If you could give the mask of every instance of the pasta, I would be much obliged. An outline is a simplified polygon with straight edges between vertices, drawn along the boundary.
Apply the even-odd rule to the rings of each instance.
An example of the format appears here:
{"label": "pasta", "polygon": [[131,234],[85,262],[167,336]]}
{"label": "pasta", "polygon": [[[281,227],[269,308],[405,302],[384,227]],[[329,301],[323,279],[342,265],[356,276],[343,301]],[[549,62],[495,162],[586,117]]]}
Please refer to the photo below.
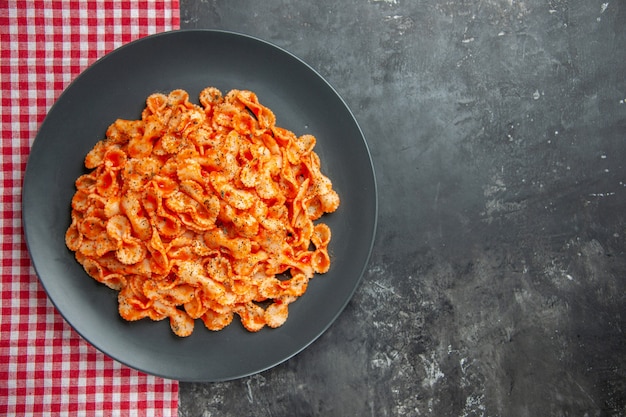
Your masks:
{"label": "pasta", "polygon": [[85,157],[85,165],[90,171],[75,180],[76,190],[71,203],[71,222],[65,237],[67,247],[92,278],[118,292],[119,315],[127,321],[169,319],[172,331],[179,337],[191,336],[197,318],[210,330],[217,331],[227,327],[237,316],[247,331],[255,332],[266,326],[273,328],[283,325],[287,319],[289,306],[306,292],[309,281],[316,273],[323,274],[330,269],[329,244],[332,232],[327,224],[315,221],[339,208],[340,200],[329,178],[321,173],[320,160],[314,149],[317,140],[311,135],[297,136],[289,130],[276,126],[276,117],[251,91],[233,90],[224,95],[215,87],[208,87],[199,94],[200,105],[190,102],[187,91],[175,90],[167,94],[155,93],[148,97],[140,120],[117,120],[108,127],[106,135]]}

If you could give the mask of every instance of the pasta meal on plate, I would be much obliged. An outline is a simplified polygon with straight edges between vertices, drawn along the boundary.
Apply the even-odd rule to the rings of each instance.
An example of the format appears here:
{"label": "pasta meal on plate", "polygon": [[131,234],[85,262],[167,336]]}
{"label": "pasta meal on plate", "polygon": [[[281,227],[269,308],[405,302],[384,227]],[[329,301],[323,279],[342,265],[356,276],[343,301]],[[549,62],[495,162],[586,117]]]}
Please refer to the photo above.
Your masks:
{"label": "pasta meal on plate", "polygon": [[314,150],[316,139],[313,135],[297,136],[289,130],[276,126],[276,117],[251,91],[233,90],[224,95],[217,88],[209,87],[200,92],[199,104],[191,103],[187,91],[175,90],[167,94],[155,93],[148,97],[140,120],[117,120],[107,128],[106,136],[85,157],[85,167],[90,170],[75,181],[76,190],[71,203],[71,223],[65,235],[66,244],[90,277],[117,291],[120,317],[129,321],[143,319],[162,320],[168,318],[173,332],[182,337],[191,335],[197,318],[209,329],[217,332],[229,325],[236,315],[248,331],[255,332],[266,326],[276,329],[287,321],[289,305],[305,293],[310,279],[317,273],[322,274],[330,269],[329,244],[332,232],[327,224],[315,221],[339,208],[340,200],[329,178],[321,172],[320,159]]}

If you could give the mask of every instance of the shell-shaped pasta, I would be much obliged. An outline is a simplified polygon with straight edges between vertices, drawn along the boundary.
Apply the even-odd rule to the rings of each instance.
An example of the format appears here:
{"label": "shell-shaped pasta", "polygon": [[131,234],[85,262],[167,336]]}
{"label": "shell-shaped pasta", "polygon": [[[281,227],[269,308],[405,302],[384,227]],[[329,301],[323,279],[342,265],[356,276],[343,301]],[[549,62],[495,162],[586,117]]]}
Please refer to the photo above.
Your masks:
{"label": "shell-shaped pasta", "polygon": [[213,229],[208,231],[203,235],[206,245],[211,248],[216,249],[223,250],[230,254],[234,259],[241,259],[249,255],[252,250],[252,243],[248,238],[232,237],[232,238],[226,235],[222,229]]}
{"label": "shell-shaped pasta", "polygon": [[167,95],[167,103],[169,107],[175,108],[179,106],[184,105],[183,106],[189,102],[189,95],[185,90],[181,89],[176,89],[172,91]]}
{"label": "shell-shaped pasta", "polygon": [[314,230],[314,226],[313,222],[309,220],[304,216],[301,217],[302,222],[298,222],[300,226],[293,229],[292,235],[293,239],[291,243],[293,247],[298,249],[307,250],[311,242],[311,238],[313,235]]}
{"label": "shell-shaped pasta", "polygon": [[128,160],[122,171],[122,179],[128,190],[139,192],[143,191],[152,178],[161,170],[161,164],[158,159],[150,157],[144,158],[133,158]]}
{"label": "shell-shaped pasta", "polygon": [[140,239],[144,241],[150,239],[152,232],[152,228],[148,218],[145,213],[140,201],[141,197],[138,193],[129,192],[124,195],[121,198],[120,204],[121,210],[126,216],[131,225],[133,234]]}
{"label": "shell-shaped pasta", "polygon": [[311,236],[311,241],[315,246],[317,248],[324,248],[328,246],[330,242],[331,238],[331,230],[328,225],[323,223],[319,223],[314,226],[313,233]]}
{"label": "shell-shaped pasta", "polygon": [[322,210],[326,213],[331,213],[336,211],[340,204],[340,199],[338,194],[333,190],[318,197],[322,207]]}
{"label": "shell-shaped pasta", "polygon": [[293,201],[292,206],[293,209],[291,221],[291,225],[295,227],[303,227],[302,222],[309,218],[303,212],[304,204],[307,194],[307,190],[309,182],[308,177],[300,186],[297,194]]}
{"label": "shell-shaped pasta", "polygon": [[152,151],[154,155],[163,156],[173,155],[177,154],[180,150],[184,148],[188,145],[187,141],[182,141],[179,136],[172,133],[166,132],[160,138],[155,141]]}
{"label": "shell-shaped pasta", "polygon": [[234,316],[233,312],[229,311],[224,313],[219,313],[213,310],[207,310],[201,318],[206,328],[213,331],[217,331],[221,330],[231,324]]}
{"label": "shell-shaped pasta", "polygon": [[273,303],[267,307],[264,313],[264,319],[267,325],[272,328],[276,328],[282,326],[286,321],[288,317],[288,304],[284,303],[280,300],[278,300]]}
{"label": "shell-shaped pasta", "polygon": [[192,198],[206,210],[206,218],[212,226],[220,210],[220,200],[213,194],[208,192],[197,182],[190,180],[184,180],[186,181],[181,181],[180,186],[181,191],[185,193]]}
{"label": "shell-shaped pasta", "polygon": [[259,183],[260,179],[260,173],[257,165],[247,164],[241,168],[239,175],[239,179],[244,187],[250,188],[255,187]]}
{"label": "shell-shaped pasta", "polygon": [[178,183],[171,178],[159,175],[155,175],[151,181],[160,196],[165,197],[169,196],[178,190]]}
{"label": "shell-shaped pasta", "polygon": [[294,276],[294,271],[298,271],[295,273],[303,273],[308,279],[314,275],[314,269],[312,263],[312,259],[314,252],[308,251],[302,251],[295,256],[295,262],[290,264],[292,273]]}
{"label": "shell-shaped pasta", "polygon": [[118,248],[116,251],[116,256],[119,261],[125,264],[135,264],[143,260],[146,256],[147,251],[144,245],[140,243],[132,241],[124,241]]}
{"label": "shell-shaped pasta", "polygon": [[127,159],[127,155],[123,150],[118,147],[110,147],[104,154],[102,163],[108,169],[116,171],[121,169],[125,166]]}
{"label": "shell-shaped pasta", "polygon": [[131,139],[143,136],[144,124],[142,120],[129,120],[119,119],[109,126],[106,133],[106,137],[109,142],[116,144],[127,144]]}
{"label": "shell-shaped pasta", "polygon": [[[190,197],[181,192],[176,192],[169,198],[165,200],[165,206],[169,209],[175,212],[180,213],[191,211],[192,208],[196,209],[198,205],[197,202],[192,202]],[[188,204],[192,204],[195,206],[188,206]]]}
{"label": "shell-shaped pasta", "polygon": [[139,274],[129,274],[127,278],[127,282],[122,292],[124,292],[127,297],[131,299],[131,303],[139,305],[142,308],[148,308],[152,303],[149,299],[144,296],[143,291],[143,285],[145,281],[146,277]]}
{"label": "shell-shaped pasta", "polygon": [[273,328],[283,325],[288,317],[288,305],[304,294],[313,275],[330,269],[329,248],[331,229],[324,223],[314,225],[313,221],[338,208],[340,200],[329,178],[322,174],[319,156],[314,151],[317,139],[311,135],[296,136],[293,132],[275,125],[277,117],[249,90],[232,90],[224,96],[218,89],[209,86],[200,93],[200,106],[190,102],[187,91],[175,90],[167,94],[155,93],[148,97],[140,120],[117,120],[108,127],[105,139],[97,143],[85,158],[85,166],[92,171],[75,180],[76,192],[72,199],[71,222],[65,234],[66,244],[91,278],[118,291],[118,309],[121,317],[130,321],[142,319],[161,320],[168,318],[172,331],[182,338],[193,333],[195,319],[201,319],[209,330],[218,331],[231,324],[235,313],[248,331],[255,332],[266,326]]}
{"label": "shell-shaped pasta", "polygon": [[110,252],[99,258],[99,262],[108,269],[126,275],[136,275],[144,278],[152,276],[152,271],[149,260],[146,258],[139,262],[131,265],[120,262],[115,252]]}
{"label": "shell-shaped pasta", "polygon": [[193,286],[186,284],[172,286],[168,285],[162,286],[158,281],[152,280],[148,280],[144,282],[143,289],[143,293],[148,299],[157,300],[167,305],[176,306],[182,305],[189,302],[195,298],[195,289]]}
{"label": "shell-shaped pasta", "polygon": [[103,234],[106,234],[106,222],[102,218],[91,216],[82,219],[79,225],[79,231],[82,235],[88,239],[96,239]]}
{"label": "shell-shaped pasta", "polygon": [[221,314],[225,314],[233,311],[235,306],[234,301],[230,303],[222,304],[215,300],[211,298],[211,296],[203,291],[200,296],[202,300],[204,306],[206,306],[207,310],[211,310],[217,313]]}
{"label": "shell-shaped pasta", "polygon": [[216,204],[212,198],[207,197],[206,206],[189,196],[188,194],[179,191],[172,194],[169,198],[165,199],[164,206],[176,213],[181,222],[193,230],[203,231],[212,228],[215,224],[217,213],[215,209]]}
{"label": "shell-shaped pasta", "polygon": [[71,205],[72,209],[76,211],[83,212],[88,209],[90,204],[89,197],[90,194],[82,190],[77,190],[72,199]]}
{"label": "shell-shaped pasta", "polygon": [[236,232],[241,236],[247,238],[251,238],[258,235],[259,228],[259,224],[255,217],[250,214],[251,213],[243,212],[233,218],[232,223],[235,228]]}
{"label": "shell-shaped pasta", "polygon": [[221,184],[217,183],[217,185],[215,185],[217,193],[220,195],[222,199],[235,208],[242,210],[247,210],[253,205],[256,200],[254,194],[250,192],[245,190],[241,190],[236,188],[230,184]]}
{"label": "shell-shaped pasta", "polygon": [[186,337],[192,334],[194,327],[194,320],[184,311],[179,309],[174,306],[167,305],[159,301],[154,301],[154,308],[157,312],[161,313],[169,318],[171,330],[179,337]]}
{"label": "shell-shaped pasta", "polygon": [[166,316],[162,314],[158,316],[154,314],[150,307],[144,306],[137,302],[137,296],[130,289],[127,285],[126,287],[122,288],[118,294],[118,310],[120,317],[128,321],[136,321],[145,318],[150,318],[154,320],[164,319]]}
{"label": "shell-shaped pasta", "polygon": [[206,313],[208,309],[203,303],[201,298],[199,297],[200,289],[196,288],[194,296],[183,305],[184,308],[188,315],[193,319],[198,319],[202,317]]}
{"label": "shell-shaped pasta", "polygon": [[205,113],[201,108],[193,106],[189,106],[183,114],[178,126],[177,125],[178,132],[188,139],[195,138],[194,133],[204,124],[206,117]]}
{"label": "shell-shaped pasta", "polygon": [[264,327],[266,323],[264,318],[265,310],[258,305],[252,302],[247,303],[238,305],[234,308],[234,312],[239,316],[242,324],[248,331],[252,332],[256,332],[260,330]]}
{"label": "shell-shaped pasta", "polygon": [[212,119],[212,125],[218,126],[222,128],[226,128],[228,131],[232,131],[233,127],[233,118],[240,110],[230,102],[225,101],[216,106],[213,112]]}
{"label": "shell-shaped pasta", "polygon": [[221,91],[214,87],[207,87],[200,92],[199,96],[199,100],[202,105],[205,109],[210,110],[214,106],[219,104],[223,102],[223,97]]}
{"label": "shell-shaped pasta", "polygon": [[247,276],[253,275],[262,265],[261,264],[268,259],[269,256],[268,253],[262,250],[257,251],[249,253],[248,256],[243,257],[231,260],[232,268],[233,272],[238,275]]}
{"label": "shell-shaped pasta", "polygon": [[234,296],[228,292],[223,284],[212,279],[205,273],[201,265],[196,262],[180,262],[177,266],[177,273],[181,280],[183,282],[193,286],[202,286],[204,293],[221,304],[231,304],[234,300]]}
{"label": "shell-shaped pasta", "polygon": [[268,128],[268,131],[260,135],[260,139],[261,141],[274,157],[281,157],[282,155],[281,147],[274,136],[272,130]]}
{"label": "shell-shaped pasta", "polygon": [[254,114],[260,126],[265,129],[271,129],[275,124],[276,118],[273,112],[268,108],[260,104],[256,95],[250,91],[238,91],[236,95],[239,100]]}
{"label": "shell-shaped pasta", "polygon": [[239,112],[233,116],[232,123],[234,130],[241,134],[248,134],[252,133],[256,134],[259,133],[263,133],[256,118],[249,113]]}
{"label": "shell-shaped pasta", "polygon": [[203,265],[209,277],[215,281],[220,282],[225,282],[230,279],[232,273],[232,269],[230,261],[226,258],[218,255],[205,258],[203,262]]}
{"label": "shell-shaped pasta", "polygon": [[85,158],[84,164],[86,168],[91,169],[95,168],[99,166],[103,163],[105,153],[110,147],[109,143],[103,140],[96,143],[93,148],[89,151]]}
{"label": "shell-shaped pasta", "polygon": [[220,206],[221,207],[218,218],[223,224],[229,224],[231,227],[233,232],[242,237],[248,238],[252,238],[258,235],[259,229],[259,223],[255,217],[251,213],[237,210],[223,201]]}
{"label": "shell-shaped pasta", "polygon": [[[246,300],[246,302],[256,298],[256,294],[258,293],[258,285],[254,282],[248,279],[245,279],[241,277],[234,277],[230,282],[230,287],[231,291],[239,297],[251,294],[253,295],[250,299]],[[242,302],[240,298],[238,298],[238,302]]]}
{"label": "shell-shaped pasta", "polygon": [[183,225],[177,217],[169,215],[169,214],[163,211],[158,213],[153,219],[155,226],[159,233],[168,238],[176,236],[180,234],[183,229]]}
{"label": "shell-shaped pasta", "polygon": [[150,219],[152,225],[154,226],[153,233],[156,232],[166,238],[171,238],[180,235],[183,231],[180,219],[167,211],[163,206],[163,197],[165,194],[162,190],[159,184],[153,183],[152,185],[148,186],[142,200],[142,205]]}
{"label": "shell-shaped pasta", "polygon": [[304,156],[310,154],[314,147],[316,142],[315,137],[311,135],[304,135],[294,140],[290,141],[289,145],[286,149],[286,154],[287,158],[290,163],[295,165],[299,164]]}
{"label": "shell-shaped pasta", "polygon": [[110,218],[115,215],[120,214],[120,206],[121,196],[114,196],[107,199],[104,204],[103,213],[106,218]]}
{"label": "shell-shaped pasta", "polygon": [[199,183],[203,183],[205,179],[202,173],[202,167],[198,158],[189,158],[184,160],[178,164],[177,172],[177,176],[179,181],[186,181],[191,180]]}
{"label": "shell-shaped pasta", "polygon": [[[194,256],[193,244],[195,236],[194,233],[185,232],[185,233],[171,240],[166,246],[167,255],[172,264],[177,264],[181,261],[188,261],[193,260]],[[199,259],[197,263],[200,263]]]}
{"label": "shell-shaped pasta", "polygon": [[286,296],[291,296],[298,297],[305,293],[309,280],[304,274],[300,273],[287,280],[281,280],[274,278],[269,278],[263,281],[259,287],[259,293],[269,299],[274,299]]}
{"label": "shell-shaped pasta", "polygon": [[324,211],[321,202],[318,195],[314,195],[304,200],[303,204],[305,212],[304,213],[308,218],[312,220],[316,220],[320,218],[324,213]]}
{"label": "shell-shaped pasta", "polygon": [[162,119],[165,118],[168,111],[171,112],[171,107],[167,106],[168,102],[168,98],[165,94],[159,93],[154,93],[149,96],[146,100],[146,107],[144,111],[147,112],[145,116],[141,116],[144,120],[147,115],[152,114],[159,115]]}
{"label": "shell-shaped pasta", "polygon": [[327,250],[324,246],[324,248],[315,250],[311,258],[311,264],[315,272],[322,274],[328,272],[331,263],[329,255]]}
{"label": "shell-shaped pasta", "polygon": [[120,184],[118,178],[118,171],[106,168],[98,175],[96,183],[96,190],[99,195],[106,197],[112,197],[119,194],[120,188]]}
{"label": "shell-shaped pasta", "polygon": [[106,230],[108,235],[113,241],[117,242],[116,258],[122,263],[128,265],[137,263],[143,260],[146,256],[147,250],[142,241],[136,238],[132,237],[132,226],[130,220],[125,215],[115,215],[107,221]]}
{"label": "shell-shaped pasta", "polygon": [[220,147],[220,152],[231,155],[237,155],[239,152],[242,140],[241,136],[237,131],[232,130],[224,137],[223,142]]}
{"label": "shell-shaped pasta", "polygon": [[279,199],[282,194],[281,190],[278,185],[272,180],[269,172],[265,172],[261,175],[259,175],[258,179],[255,185],[255,190],[259,197],[265,200]]}
{"label": "shell-shaped pasta", "polygon": [[91,258],[83,258],[81,262],[85,270],[91,277],[113,289],[119,290],[125,286],[126,280],[124,275],[114,272],[112,272],[96,261]]}
{"label": "shell-shaped pasta", "polygon": [[75,210],[72,210],[71,215],[71,223],[67,230],[65,234],[65,241],[66,245],[71,251],[76,252],[80,248],[82,241],[82,235],[79,230],[79,226],[82,219],[80,213]]}
{"label": "shell-shaped pasta", "polygon": [[119,246],[105,235],[97,237],[99,239],[88,239],[84,238],[84,237],[80,239],[80,245],[77,251],[83,254],[84,256],[92,258],[98,258],[102,256],[108,252],[116,250]]}

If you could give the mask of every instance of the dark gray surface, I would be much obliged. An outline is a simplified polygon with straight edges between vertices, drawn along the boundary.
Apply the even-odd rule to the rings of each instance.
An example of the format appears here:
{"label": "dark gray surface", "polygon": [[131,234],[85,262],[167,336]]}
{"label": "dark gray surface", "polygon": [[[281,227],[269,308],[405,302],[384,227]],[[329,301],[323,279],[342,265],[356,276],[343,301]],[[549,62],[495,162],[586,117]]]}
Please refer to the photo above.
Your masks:
{"label": "dark gray surface", "polygon": [[294,2],[268,1],[261,2],[181,0],[182,28],[219,28],[247,33],[277,44],[308,62],[336,88],[356,115],[372,151],[380,193],[379,226],[374,251],[363,281],[350,304],[330,330],[302,353],[274,369],[234,382],[208,384],[180,383],[179,416],[614,416],[626,414],[625,255],[626,141],[626,4],[620,1],[514,0],[430,1],[379,0]]}

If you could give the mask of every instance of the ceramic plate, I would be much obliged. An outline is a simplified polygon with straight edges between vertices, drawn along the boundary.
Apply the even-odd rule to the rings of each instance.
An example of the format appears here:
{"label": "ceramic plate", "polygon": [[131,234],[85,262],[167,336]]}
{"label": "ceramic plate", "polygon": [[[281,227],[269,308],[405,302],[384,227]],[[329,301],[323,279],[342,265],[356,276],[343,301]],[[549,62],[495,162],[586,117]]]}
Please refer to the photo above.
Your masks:
{"label": "ceramic plate", "polygon": [[[221,31],[191,30],[168,32],[143,38],[113,51],[84,71],[63,93],[48,113],[33,144],[25,175],[23,193],[23,222],[30,255],[38,276],[50,299],[64,318],[81,336],[98,349],[118,361],[143,372],[167,378],[186,381],[220,381],[244,377],[270,368],[290,358],[311,344],[332,324],[350,300],[361,279],[372,248],[377,218],[377,191],[372,163],[364,137],[351,111],[333,88],[306,63],[281,48],[249,36]],[[103,137],[108,126],[117,118],[138,119],[149,94],[181,88],[187,90],[196,104],[199,92],[209,85],[226,92],[231,89],[254,90],[262,104],[272,109],[279,125],[299,135],[312,133],[317,139],[316,151],[321,159],[323,172],[330,177],[341,198],[341,205],[337,212],[323,217],[334,233],[330,246],[332,265],[329,273],[313,277],[305,295],[291,305],[287,322],[280,328],[251,333],[244,330],[237,319],[221,332],[210,332],[198,319],[194,333],[189,338],[177,338],[170,330],[168,320],[127,322],[118,317],[116,292],[88,277],[64,243],[64,234],[70,222],[70,206],[76,178],[86,172],[83,163],[86,153]]]}

